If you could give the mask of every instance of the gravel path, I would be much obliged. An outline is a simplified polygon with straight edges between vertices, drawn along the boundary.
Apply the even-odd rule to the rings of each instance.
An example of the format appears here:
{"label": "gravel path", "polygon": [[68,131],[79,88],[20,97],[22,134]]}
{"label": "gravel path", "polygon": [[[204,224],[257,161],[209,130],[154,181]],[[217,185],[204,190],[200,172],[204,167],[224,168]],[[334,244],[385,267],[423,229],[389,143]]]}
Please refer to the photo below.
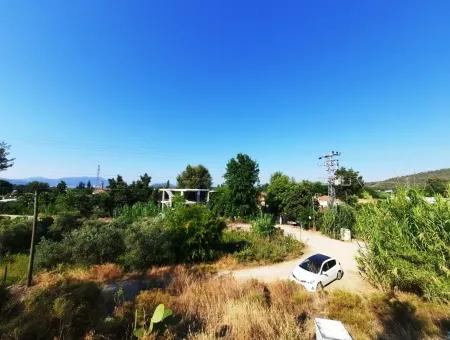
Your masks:
{"label": "gravel path", "polygon": [[318,232],[301,230],[297,227],[293,227],[288,225],[280,225],[279,227],[284,230],[285,234],[291,235],[305,244],[304,254],[299,259],[283,262],[278,264],[221,272],[221,274],[230,274],[239,280],[257,279],[268,282],[280,279],[287,279],[291,273],[293,268],[297,265],[304,259],[315,253],[322,253],[337,258],[344,270],[344,276],[341,280],[335,281],[328,285],[325,289],[342,289],[360,292],[366,292],[374,289],[359,275],[355,258],[360,246],[357,241],[345,242],[329,238]]}

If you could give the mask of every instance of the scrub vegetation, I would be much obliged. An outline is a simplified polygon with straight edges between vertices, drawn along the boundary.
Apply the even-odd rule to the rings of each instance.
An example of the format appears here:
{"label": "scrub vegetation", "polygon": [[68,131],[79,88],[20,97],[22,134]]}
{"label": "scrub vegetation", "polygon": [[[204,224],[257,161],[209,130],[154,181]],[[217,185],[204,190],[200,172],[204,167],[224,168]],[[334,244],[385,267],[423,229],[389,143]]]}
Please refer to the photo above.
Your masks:
{"label": "scrub vegetation", "polygon": [[[357,204],[358,197],[368,195],[361,177],[355,170],[342,168],[339,173],[352,185],[336,190],[346,204],[323,212],[319,210],[314,198],[326,189],[322,184],[305,181],[298,182],[280,173],[274,174],[268,186],[259,186],[259,165],[247,155],[239,154],[227,164],[224,184],[215,191],[209,204],[187,206],[180,196],[173,200],[173,207],[162,210],[157,205],[157,189],[150,186],[150,177],[145,174],[129,185],[120,176],[109,180],[108,190],[96,193],[90,184],[69,190],[63,183],[52,189],[38,183],[19,188],[19,200],[5,209],[23,214],[30,212],[31,190],[40,189],[41,209],[38,223],[34,286],[27,288],[23,286],[28,260],[26,253],[30,242],[31,221],[26,218],[0,219],[0,273],[8,266],[6,282],[0,282],[0,337],[6,339],[87,339],[178,338],[201,339],[223,338],[234,339],[309,339],[314,335],[313,318],[319,316],[341,320],[355,339],[406,339],[441,338],[449,328],[450,206],[444,195],[437,194],[433,205],[426,201],[422,190],[400,189],[393,197],[372,199],[369,204]],[[358,260],[362,272],[380,291],[374,294],[360,295],[342,291],[323,292],[312,296],[293,282],[283,281],[264,284],[256,281],[238,282],[231,277],[216,274],[217,269],[273,263],[301,257],[304,245],[274,226],[276,217],[310,226],[312,222],[325,234],[338,239],[340,228],[349,228],[365,245]],[[207,168],[189,166],[179,176],[180,185],[209,187],[211,183]],[[226,224],[240,219],[251,221],[251,228],[247,231],[229,229]],[[434,183],[434,192],[441,188]]]}
{"label": "scrub vegetation", "polygon": [[398,289],[415,293],[428,299],[450,301],[450,205],[449,201],[438,195],[434,204],[428,203],[419,191],[403,189],[397,192],[392,198],[373,204],[363,206],[358,210],[356,229],[358,234],[366,243],[367,249],[361,252],[359,262],[364,273],[370,281],[386,289]]}
{"label": "scrub vegetation", "polygon": [[[318,295],[308,293],[300,286],[290,281],[281,281],[265,284],[255,281],[239,283],[230,277],[216,277],[180,266],[155,269],[133,280],[149,281],[151,287],[133,296],[127,296],[127,292],[116,292],[111,297],[101,291],[108,286],[100,267],[95,272],[83,270],[46,273],[39,276],[35,287],[27,290],[1,291],[0,331],[6,338],[35,339],[63,338],[68,339],[80,338],[91,339],[131,339],[135,323],[142,324],[145,317],[148,321],[158,305],[162,304],[173,313],[148,335],[148,339],[173,339],[177,338],[202,339],[226,338],[231,339],[308,339],[314,336],[314,317],[319,316],[341,320],[355,339],[414,339],[443,337],[449,324],[450,309],[448,305],[426,302],[413,295],[405,294],[393,295],[382,293],[364,296],[342,291],[324,292]],[[110,272],[112,268],[106,268],[106,272]]]}

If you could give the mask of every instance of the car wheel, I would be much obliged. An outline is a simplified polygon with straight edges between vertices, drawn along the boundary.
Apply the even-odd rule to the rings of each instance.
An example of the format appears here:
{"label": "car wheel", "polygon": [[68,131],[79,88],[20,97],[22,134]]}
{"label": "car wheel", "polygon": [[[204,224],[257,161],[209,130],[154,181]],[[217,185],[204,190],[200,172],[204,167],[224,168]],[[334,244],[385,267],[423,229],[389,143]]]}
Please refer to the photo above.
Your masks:
{"label": "car wheel", "polygon": [[339,270],[337,274],[337,280],[338,280],[342,279],[343,275],[343,271],[341,270]]}
{"label": "car wheel", "polygon": [[321,292],[322,290],[323,292],[323,285],[320,281],[317,285],[316,290],[317,291]]}

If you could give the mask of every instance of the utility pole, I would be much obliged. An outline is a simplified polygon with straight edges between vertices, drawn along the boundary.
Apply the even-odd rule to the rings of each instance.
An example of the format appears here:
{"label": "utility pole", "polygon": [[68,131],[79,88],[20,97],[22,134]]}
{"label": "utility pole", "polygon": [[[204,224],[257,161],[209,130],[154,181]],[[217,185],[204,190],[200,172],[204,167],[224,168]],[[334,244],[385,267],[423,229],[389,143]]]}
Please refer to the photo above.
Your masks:
{"label": "utility pole", "polygon": [[32,231],[30,249],[29,261],[27,279],[27,286],[30,287],[32,283],[32,277],[34,261],[35,249],[35,240],[37,224],[38,206],[38,192],[36,188],[34,195],[34,211],[33,218]]}
{"label": "utility pole", "polygon": [[336,172],[339,167],[339,161],[338,157],[342,154],[337,151],[331,151],[330,153],[319,157],[319,160],[323,160],[328,175],[327,179],[328,187],[328,195],[331,199],[330,206],[333,207],[336,198],[335,187],[337,181]]}

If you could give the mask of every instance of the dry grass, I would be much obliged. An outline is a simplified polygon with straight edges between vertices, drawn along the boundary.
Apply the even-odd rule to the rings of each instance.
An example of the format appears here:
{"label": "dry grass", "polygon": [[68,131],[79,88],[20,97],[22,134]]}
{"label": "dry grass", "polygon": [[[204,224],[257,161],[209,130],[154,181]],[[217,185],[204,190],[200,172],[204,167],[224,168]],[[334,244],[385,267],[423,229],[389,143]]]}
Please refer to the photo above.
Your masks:
{"label": "dry grass", "polygon": [[[133,323],[135,310],[144,311],[147,316],[151,315],[158,304],[162,303],[173,310],[174,315],[166,330],[159,335],[153,333],[151,338],[222,339],[314,339],[314,317],[323,317],[341,320],[355,339],[439,339],[444,337],[444,331],[450,327],[450,305],[427,302],[413,295],[401,294],[396,296],[382,293],[367,295],[359,295],[343,291],[325,292],[319,295],[308,293],[300,286],[290,281],[281,281],[265,284],[257,281],[239,282],[228,276],[218,277],[208,273],[179,266],[151,269],[144,278],[150,280],[155,288],[141,292],[133,301],[122,302],[114,308],[113,317],[122,325],[120,329],[129,329]],[[121,273],[115,268],[107,266],[87,271],[73,271],[65,274],[47,273],[39,275],[39,286],[50,288],[61,280],[79,280],[83,278],[88,281],[104,282]],[[126,336],[122,333],[110,330],[106,333],[100,329],[91,330],[87,329],[88,338],[96,339],[111,338],[109,334],[116,334],[118,338]]]}
{"label": "dry grass", "polygon": [[111,263],[105,263],[107,264],[96,265],[91,267],[90,271],[91,277],[92,279],[97,281],[102,282],[117,280],[123,276],[123,270],[119,265]]}

